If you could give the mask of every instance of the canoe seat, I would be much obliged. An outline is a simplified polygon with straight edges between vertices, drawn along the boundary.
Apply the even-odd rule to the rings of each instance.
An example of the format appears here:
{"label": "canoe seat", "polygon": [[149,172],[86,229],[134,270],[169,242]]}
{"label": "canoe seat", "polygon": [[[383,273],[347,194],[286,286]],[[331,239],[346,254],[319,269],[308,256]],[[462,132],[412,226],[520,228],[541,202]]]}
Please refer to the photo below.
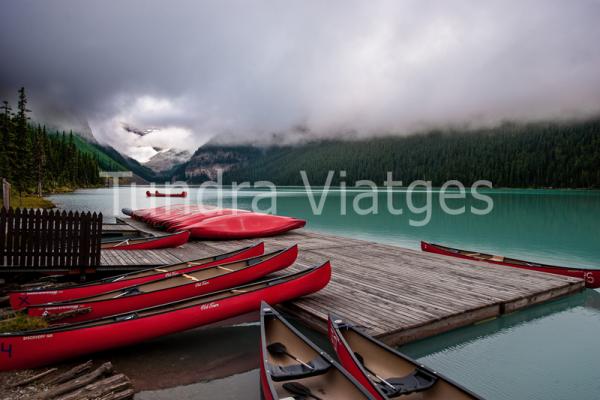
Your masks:
{"label": "canoe seat", "polygon": [[268,372],[272,379],[272,380],[277,382],[295,379],[300,379],[313,376],[320,375],[326,372],[331,368],[331,364],[322,357],[318,356],[306,364],[313,366],[313,370],[301,364],[296,364],[284,366],[278,365],[268,364]]}
{"label": "canoe seat", "polygon": [[386,379],[386,380],[396,388],[393,390],[388,386],[383,383],[378,384],[379,389],[381,389],[387,397],[396,397],[426,390],[432,387],[437,382],[438,377],[421,368],[417,368],[411,373],[403,377]]}
{"label": "canoe seat", "polygon": [[249,259],[246,263],[247,266],[253,266],[262,262],[263,262],[263,258],[252,258],[254,259]]}
{"label": "canoe seat", "polygon": [[198,280],[199,282],[199,279],[193,276],[186,274],[182,274],[181,276],[187,279],[189,279],[197,282]]}
{"label": "canoe seat", "polygon": [[491,261],[501,262],[504,262],[504,257],[502,256],[495,255],[490,258]]}
{"label": "canoe seat", "polygon": [[221,266],[217,266],[218,269],[224,270],[229,272],[233,272],[235,270]]}
{"label": "canoe seat", "polygon": [[168,272],[168,270],[158,268],[154,268],[154,271],[164,273]]}
{"label": "canoe seat", "polygon": [[112,298],[117,298],[124,297],[141,294],[142,293],[139,289],[138,287],[133,287],[125,289],[122,292]]}
{"label": "canoe seat", "polygon": [[135,312],[133,312],[128,314],[116,316],[114,319],[117,322],[130,320],[138,318],[138,314]]}

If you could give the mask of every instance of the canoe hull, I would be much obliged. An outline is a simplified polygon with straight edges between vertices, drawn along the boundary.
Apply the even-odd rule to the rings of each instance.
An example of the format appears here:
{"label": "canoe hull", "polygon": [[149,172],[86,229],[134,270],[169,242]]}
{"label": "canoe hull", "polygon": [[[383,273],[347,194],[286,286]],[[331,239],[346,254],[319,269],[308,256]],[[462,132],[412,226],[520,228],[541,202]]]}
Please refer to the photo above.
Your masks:
{"label": "canoe hull", "polygon": [[181,246],[188,242],[190,235],[190,231],[181,231],[173,234],[154,238],[149,238],[148,240],[138,243],[126,244],[110,247],[102,247],[106,250],[147,250],[154,249],[171,248]]}
{"label": "canoe hull", "polygon": [[191,233],[192,237],[202,239],[226,240],[252,238],[272,236],[280,234],[296,229],[304,227],[307,222],[298,219],[264,214],[246,213],[235,215],[227,215],[207,219],[199,223],[186,227]]}
{"label": "canoe hull", "polygon": [[[449,248],[447,247],[425,242],[421,242],[421,247],[422,251],[474,261],[523,269],[560,275],[583,279],[587,288],[600,288],[600,269],[596,270],[592,269],[580,269],[540,264],[530,265],[522,265],[504,261],[496,261],[472,257],[464,254],[458,253],[463,250]],[[535,264],[521,260],[517,260],[524,263]]]}
{"label": "canoe hull", "polygon": [[67,318],[61,319],[58,323],[70,323],[86,321],[129,312],[193,297],[242,285],[249,282],[260,279],[271,273],[279,271],[293,264],[297,257],[298,251],[297,246],[293,246],[269,259],[235,272],[189,284],[157,291],[98,301],[91,301],[71,302],[64,304],[44,304],[27,308],[28,315],[38,317],[57,314],[69,311],[90,309],[87,312]]}
{"label": "canoe hull", "polygon": [[25,335],[0,335],[0,371],[39,367],[63,360],[113,348],[124,346],[210,324],[250,312],[258,310],[262,301],[267,301],[276,304],[318,291],[328,284],[331,274],[331,267],[328,262],[294,279],[270,285],[262,289],[246,293],[239,294],[219,300],[192,306],[168,312],[95,326],[80,328],[75,324],[70,327],[48,333],[43,330]]}
{"label": "canoe hull", "polygon": [[168,277],[230,262],[236,261],[261,255],[264,251],[264,243],[259,243],[261,244],[243,249],[237,252],[229,253],[224,258],[222,255],[213,257],[213,261],[209,261],[200,265],[194,265],[187,267],[183,267],[177,271],[163,272],[155,269],[156,273],[151,275],[137,278],[128,279],[126,274],[122,279],[113,281],[109,280],[80,286],[62,288],[51,290],[37,290],[13,292],[9,293],[9,299],[11,307],[16,310],[22,309],[26,307],[41,304],[71,300],[95,295]]}

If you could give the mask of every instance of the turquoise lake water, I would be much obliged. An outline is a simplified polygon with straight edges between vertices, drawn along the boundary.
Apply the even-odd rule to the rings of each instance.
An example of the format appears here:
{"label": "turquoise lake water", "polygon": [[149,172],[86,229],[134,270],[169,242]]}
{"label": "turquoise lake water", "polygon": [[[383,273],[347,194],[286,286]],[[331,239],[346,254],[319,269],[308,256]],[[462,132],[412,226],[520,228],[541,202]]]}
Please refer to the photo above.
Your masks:
{"label": "turquoise lake water", "polygon": [[[448,199],[447,204],[452,210],[465,206],[467,211],[460,215],[449,215],[442,210],[439,191],[420,192],[394,191],[390,195],[382,188],[374,196],[379,207],[378,214],[361,215],[352,206],[356,201],[363,210],[373,205],[373,196],[363,196],[365,191],[330,190],[324,202],[321,215],[314,215],[307,193],[304,188],[279,188],[277,194],[259,201],[258,205],[265,209],[275,204],[277,214],[306,218],[308,229],[417,249],[421,239],[460,248],[485,251],[535,261],[563,265],[600,268],[600,191],[514,190],[490,190],[481,192],[493,200],[493,208],[488,215],[475,215],[470,208],[483,209],[487,203],[470,195],[463,199]],[[596,339],[600,333],[600,304],[598,291],[587,290],[580,294],[517,312],[495,320],[464,328],[404,346],[402,350],[455,379],[488,399],[600,399],[600,351]],[[146,186],[135,189],[124,188],[81,190],[71,194],[63,194],[50,197],[59,207],[102,212],[109,219],[122,207],[144,208],[164,204],[168,199],[149,199],[145,197]],[[185,398],[184,393],[220,394],[216,398],[242,398],[235,388],[236,382],[248,393],[248,382],[254,382],[258,394],[258,380],[251,377],[256,374],[257,353],[251,352],[242,359],[250,360],[246,369],[233,368],[207,383],[179,382],[176,394]],[[265,192],[246,190],[238,194],[234,203],[232,191],[226,191],[222,198],[222,205],[250,209],[254,196]],[[176,395],[168,388],[156,388],[150,383],[138,398],[158,399]],[[232,343],[241,343],[255,328],[244,327],[244,331],[234,329],[227,331]],[[219,204],[217,191],[207,191],[201,200],[205,203]],[[233,345],[229,355],[220,354],[218,359],[238,355],[242,350]],[[403,209],[402,215],[394,215],[387,209],[388,200],[397,209]],[[199,201],[197,188],[189,188],[190,195],[187,201]],[[431,203],[430,213],[415,209]],[[323,191],[319,190],[314,193],[317,203]],[[226,397],[223,393],[222,387],[230,388]],[[346,214],[342,213],[344,197],[346,204]],[[171,199],[171,203],[181,203],[181,199]],[[428,220],[426,226],[413,225]]]}

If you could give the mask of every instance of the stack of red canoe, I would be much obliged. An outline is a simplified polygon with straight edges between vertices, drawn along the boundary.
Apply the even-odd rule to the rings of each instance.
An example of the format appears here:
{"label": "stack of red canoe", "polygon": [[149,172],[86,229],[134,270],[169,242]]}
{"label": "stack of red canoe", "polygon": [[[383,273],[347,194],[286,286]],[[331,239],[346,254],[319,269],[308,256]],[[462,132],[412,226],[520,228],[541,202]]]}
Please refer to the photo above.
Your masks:
{"label": "stack of red canoe", "polygon": [[188,230],[193,238],[206,239],[239,239],[272,236],[303,227],[306,222],[296,218],[258,213],[237,209],[218,208],[209,206],[189,205],[177,205],[173,206],[164,206],[133,211],[124,209],[124,213],[156,227],[170,231]]}
{"label": "stack of red canoe", "polygon": [[131,344],[224,320],[259,309],[262,300],[276,304],[319,291],[329,283],[332,268],[329,263],[274,278],[264,278],[267,274],[284,269],[296,260],[297,246],[262,255],[265,246],[261,244],[217,256],[125,274],[82,285],[53,289],[35,289],[10,293],[11,306],[16,309],[24,309],[28,314],[49,317],[57,324],[43,329],[1,334],[0,371],[36,367],[94,352]]}

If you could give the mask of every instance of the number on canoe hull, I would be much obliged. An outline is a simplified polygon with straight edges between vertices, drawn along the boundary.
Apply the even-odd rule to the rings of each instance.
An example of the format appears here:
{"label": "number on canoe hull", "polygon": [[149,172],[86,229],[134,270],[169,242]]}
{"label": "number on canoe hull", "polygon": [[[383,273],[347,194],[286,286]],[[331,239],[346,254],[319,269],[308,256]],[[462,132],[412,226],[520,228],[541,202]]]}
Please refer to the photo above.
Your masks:
{"label": "number on canoe hull", "polygon": [[594,277],[592,272],[584,272],[584,279],[587,283],[592,284],[595,282]]}
{"label": "number on canoe hull", "polygon": [[12,358],[12,344],[5,345],[5,343],[3,342],[1,343],[0,344],[0,353],[6,353],[8,358]]}

